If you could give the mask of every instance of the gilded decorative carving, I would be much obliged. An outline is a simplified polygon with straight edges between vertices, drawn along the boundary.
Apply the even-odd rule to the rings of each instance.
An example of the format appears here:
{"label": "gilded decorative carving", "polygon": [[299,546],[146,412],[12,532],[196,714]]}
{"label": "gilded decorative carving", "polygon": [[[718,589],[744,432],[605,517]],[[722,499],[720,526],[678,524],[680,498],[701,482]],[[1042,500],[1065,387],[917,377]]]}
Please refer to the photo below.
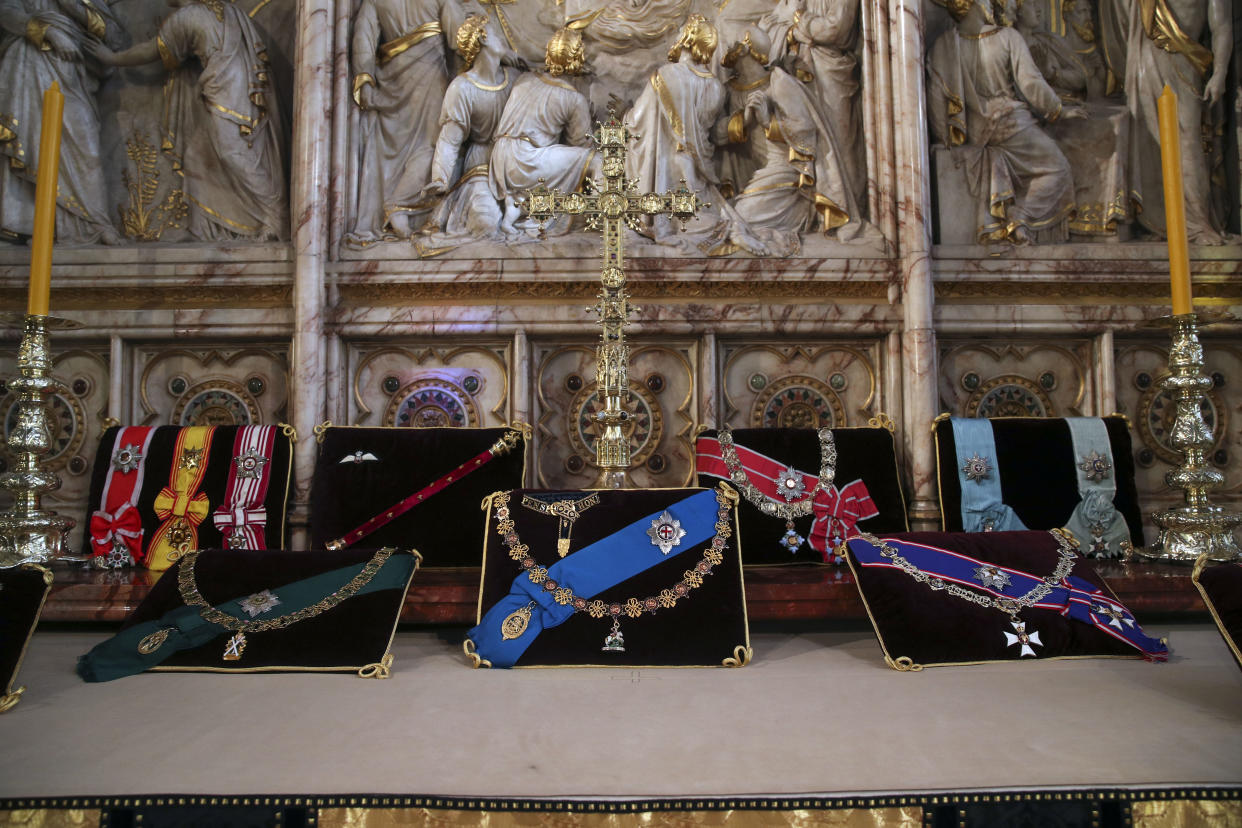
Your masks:
{"label": "gilded decorative carving", "polygon": [[723,376],[724,422],[735,427],[782,427],[815,428],[859,425],[875,415],[879,378],[880,345],[877,341],[856,343],[788,345],[728,343],[723,348]]}
{"label": "gilded decorative carving", "polygon": [[[1059,304],[1070,299],[1094,303],[1123,304],[1168,302],[1169,291],[1166,279],[1153,279],[1149,282],[1100,282],[1077,277],[1071,281],[1058,278],[1050,278],[1025,281],[991,281],[971,279],[936,280],[935,293],[937,301],[952,301],[977,300],[990,303],[999,301],[1008,302],[1017,299],[1044,299]],[[1205,300],[1236,300],[1242,297],[1242,281],[1235,276],[1227,276],[1219,280],[1195,278],[1195,302]],[[1065,272],[1074,272],[1078,267],[1070,262],[1065,268]]]}
{"label": "gilded decorative carving", "polygon": [[1001,346],[980,345],[975,342],[965,344],[944,338],[941,342],[939,385],[942,408],[958,416],[998,417],[1003,416],[1078,416],[1095,413],[1084,409],[1089,378],[1088,367],[1091,344],[1085,341],[1056,342],[1018,342]]}
{"label": "gilded decorative carving", "polygon": [[132,422],[186,425],[237,425],[278,423],[285,420],[288,390],[288,356],[285,346],[183,349],[152,344],[135,347],[135,364],[141,368]]}
{"label": "gilded decorative carving", "polygon": [[[505,424],[509,416],[509,380],[510,344],[506,342],[461,345],[451,348],[350,343],[347,358],[351,399],[348,421],[354,425],[488,427]],[[379,423],[373,420],[373,412],[381,412]]]}
{"label": "gilded decorative carving", "polygon": [[161,201],[159,197],[160,185],[157,148],[143,134],[135,132],[126,142],[126,155],[132,168],[122,171],[122,180],[129,194],[128,205],[119,205],[118,210],[124,235],[137,241],[158,241],[166,230],[172,228],[184,228],[190,210],[180,189],[169,188]]}
{"label": "gilded decorative carving", "polygon": [[[209,289],[204,285],[191,286],[75,287],[68,289],[59,289],[54,286],[52,292],[52,306],[57,309],[94,311],[116,309],[181,309],[189,307],[199,309],[222,308],[289,308],[292,301],[291,277],[288,284],[231,287],[227,289]],[[16,310],[26,306],[27,288],[0,289],[0,309]]]}
{"label": "gilded decorative carving", "polygon": [[[693,404],[696,387],[693,370],[695,345],[644,345],[631,342],[629,377],[630,397],[622,403],[629,416],[620,427],[628,440],[632,459],[630,476],[637,487],[665,487],[687,485],[693,476]],[[536,351],[536,440],[538,463],[538,484],[543,487],[588,487],[598,477],[595,464],[593,416],[599,404],[595,387],[594,345],[550,346]]]}

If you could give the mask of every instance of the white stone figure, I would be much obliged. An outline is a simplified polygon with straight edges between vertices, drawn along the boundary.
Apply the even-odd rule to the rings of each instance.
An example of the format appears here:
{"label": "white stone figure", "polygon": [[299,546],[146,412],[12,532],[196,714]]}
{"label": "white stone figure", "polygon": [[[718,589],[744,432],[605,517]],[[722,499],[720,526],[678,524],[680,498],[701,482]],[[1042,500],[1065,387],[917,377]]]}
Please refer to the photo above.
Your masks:
{"label": "white stone figure", "polygon": [[855,202],[865,208],[867,201],[866,142],[861,111],[861,85],[855,50],[858,37],[860,0],[781,0],[773,11],[760,20],[760,26],[766,29],[771,45],[770,61],[781,65],[801,80],[807,81],[811,100],[815,103],[821,121],[833,126],[841,154],[842,167]]}
{"label": "white stone figure", "polygon": [[[1157,107],[1157,99],[1166,84],[1177,94],[1186,224],[1189,240],[1199,244],[1225,244],[1223,212],[1215,200],[1212,185],[1212,168],[1219,159],[1219,146],[1205,152],[1203,140],[1219,124],[1233,42],[1230,0],[1101,0],[1100,14],[1111,40],[1106,50],[1112,71],[1123,78],[1131,120],[1130,188],[1142,206],[1137,218],[1144,227],[1161,238],[1166,233]],[[1210,49],[1202,44],[1210,38]]]}
{"label": "white stone figure", "polygon": [[484,240],[500,237],[499,227],[503,214],[501,202],[492,194],[489,182],[489,161],[500,118],[517,76],[516,70],[500,63],[506,52],[503,39],[485,15],[471,15],[459,28],[455,37],[455,46],[465,63],[465,70],[450,83],[442,105],[430,181],[424,189],[420,201],[443,197],[424,229],[426,250],[439,252],[453,241]]}
{"label": "white stone figure", "polygon": [[419,199],[429,180],[441,105],[450,79],[446,57],[444,32],[455,32],[465,16],[456,0],[362,0],[355,15],[351,51],[354,102],[361,110],[358,140],[360,159],[356,188],[353,242],[363,244],[391,238],[406,238],[426,220],[432,205]]}
{"label": "white stone figure", "polygon": [[[599,161],[590,141],[592,127],[588,99],[570,84],[567,78],[581,73],[586,62],[581,34],[576,30],[564,28],[557,31],[548,42],[545,55],[546,73],[528,72],[516,81],[500,119],[490,159],[489,179],[492,195],[505,204],[501,228],[506,234],[517,233],[515,223],[521,213],[516,201],[542,181],[551,189],[567,192],[580,190],[585,177],[598,175]],[[566,230],[569,223],[561,221],[559,227]]]}
{"label": "white stone figure", "polygon": [[[666,215],[656,216],[649,229],[656,242],[692,245],[709,255],[725,255],[742,247],[757,255],[767,255],[766,246],[757,239],[720,193],[714,147],[729,140],[730,113],[725,113],[726,89],[709,68],[718,42],[716,29],[697,13],[689,18],[669,53],[670,61],[655,72],[624,120],[632,141],[627,156],[627,177],[636,180],[640,192],[666,192],[678,188],[682,180],[712,206],[699,211],[699,217],[688,225],[690,232],[680,236],[677,225]],[[735,128],[733,137],[741,140]]]}
{"label": "white stone figure", "polygon": [[[734,202],[734,208],[758,236],[761,227],[773,232],[763,239],[773,255],[792,256],[799,248],[799,233],[836,233],[841,240],[856,239],[863,226],[844,167],[841,149],[832,125],[821,120],[807,86],[779,67],[772,68],[766,84],[753,90],[742,120],[752,140],[764,147],[764,165],[754,173]],[[766,73],[757,56],[767,53],[764,35],[751,31],[750,36],[730,49],[721,63],[734,67],[749,87],[759,73]]]}
{"label": "white stone figure", "polygon": [[100,123],[96,97],[102,77],[108,70],[91,57],[90,44],[101,42],[115,49],[129,46],[129,37],[105,0],[1,0],[0,5],[0,152],[6,156],[0,164],[0,237],[13,242],[33,234],[33,216],[44,90],[56,81],[65,97],[59,169],[55,240],[60,244],[122,243],[123,239],[109,220],[106,187],[101,166]]}
{"label": "white stone figure", "polygon": [[155,38],[118,53],[97,46],[93,52],[99,60],[117,66],[131,66],[160,61],[170,75],[164,87],[164,146],[181,178],[181,188],[190,209],[188,231],[196,240],[215,241],[236,239],[281,240],[290,236],[283,164],[283,132],[268,59],[261,34],[245,12],[225,0],[167,0],[173,11],[161,24]]}
{"label": "white stone figure", "polygon": [[[953,164],[965,174],[967,188],[977,205],[976,240],[981,243],[1009,242],[1019,244],[1035,241],[1035,233],[1062,227],[1074,208],[1074,191],[1070,165],[1054,141],[1040,128],[1037,117],[1048,122],[1084,116],[1081,108],[1065,105],[1039,72],[1021,35],[1012,27],[996,25],[991,0],[950,0],[949,9],[957,21],[956,27],[943,34],[930,50],[927,88],[930,124],[935,138],[951,149]],[[938,169],[938,177],[943,181],[949,171]]]}
{"label": "white stone figure", "polygon": [[1093,62],[1074,48],[1067,37],[1048,31],[1044,15],[1046,6],[1039,0],[1018,0],[1016,27],[1028,44],[1033,59],[1043,76],[1063,100],[1085,101],[1086,118],[1062,120],[1046,128],[1070,163],[1075,190],[1075,214],[1068,227],[1074,234],[1112,239],[1127,239],[1132,218],[1127,181],[1127,162],[1129,150],[1129,116],[1123,101],[1099,97],[1106,87],[1106,74],[1097,53]]}

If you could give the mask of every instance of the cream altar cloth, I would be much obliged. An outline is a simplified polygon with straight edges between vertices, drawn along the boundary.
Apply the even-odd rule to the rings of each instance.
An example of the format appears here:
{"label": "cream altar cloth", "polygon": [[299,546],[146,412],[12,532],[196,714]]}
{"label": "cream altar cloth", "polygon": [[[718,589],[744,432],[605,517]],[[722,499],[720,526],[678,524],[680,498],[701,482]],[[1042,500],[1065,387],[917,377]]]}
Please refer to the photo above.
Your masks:
{"label": "cream altar cloth", "polygon": [[[885,666],[871,632],[755,632],[755,662],[742,669],[567,669],[469,670],[457,645],[464,631],[403,631],[396,636],[393,678],[382,682],[338,674],[238,675],[157,672],[89,686],[72,673],[75,658],[105,637],[100,633],[41,632],[34,637],[19,679],[29,688],[19,706],[0,717],[0,798],[153,794],[424,794],[506,797],[627,797],[834,794],[1104,786],[1227,785],[1242,782],[1242,676],[1213,626],[1177,624],[1169,634],[1173,655],[1167,665],[1131,660],[1088,660],[937,668],[901,674]],[[1169,628],[1148,624],[1151,634],[1164,634]]]}

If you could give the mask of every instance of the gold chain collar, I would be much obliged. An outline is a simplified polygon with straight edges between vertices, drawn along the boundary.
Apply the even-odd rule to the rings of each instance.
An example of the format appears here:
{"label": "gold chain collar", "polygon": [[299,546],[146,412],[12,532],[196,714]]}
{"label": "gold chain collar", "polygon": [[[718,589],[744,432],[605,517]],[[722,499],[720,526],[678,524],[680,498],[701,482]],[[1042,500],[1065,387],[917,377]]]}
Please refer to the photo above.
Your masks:
{"label": "gold chain collar", "polygon": [[731,428],[723,425],[718,431],[718,439],[721,449],[721,453],[732,482],[740,488],[742,496],[764,514],[779,516],[789,521],[812,513],[815,494],[833,484],[835,478],[837,451],[831,429],[826,427],[818,429],[817,434],[820,444],[821,463],[816,484],[801,500],[786,503],[767,496],[751,483],[749,475],[743,467],[737,455]]}

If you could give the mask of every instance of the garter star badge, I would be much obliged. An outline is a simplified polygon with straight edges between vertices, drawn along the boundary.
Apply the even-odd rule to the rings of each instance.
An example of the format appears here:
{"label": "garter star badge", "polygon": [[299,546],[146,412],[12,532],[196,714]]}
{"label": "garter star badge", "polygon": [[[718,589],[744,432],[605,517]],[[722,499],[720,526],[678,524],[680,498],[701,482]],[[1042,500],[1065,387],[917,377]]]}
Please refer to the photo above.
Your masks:
{"label": "garter star badge", "polygon": [[236,469],[238,479],[261,479],[265,465],[269,462],[268,458],[256,449],[252,448],[233,458]]}
{"label": "garter star badge", "polygon": [[1083,457],[1078,466],[1085,474],[1087,479],[1093,481],[1101,481],[1107,479],[1111,474],[1112,466],[1107,457],[1092,450],[1091,453]]}
{"label": "garter star badge", "polygon": [[1026,632],[1026,623],[1017,619],[1010,622],[1016,633],[1004,632],[1006,640],[1006,646],[1020,645],[1020,656],[1036,656],[1033,646],[1043,646],[1037,631]]}
{"label": "garter star badge", "polygon": [[270,610],[282,603],[269,589],[249,596],[240,602],[240,607],[252,618]]}
{"label": "garter star badge", "polygon": [[666,508],[660,516],[652,521],[652,525],[647,531],[653,545],[658,546],[663,555],[668,555],[674,547],[679,545],[682,538],[688,533],[681,526],[680,521],[674,518]]}
{"label": "garter star badge", "polygon": [[1012,583],[1008,573],[992,565],[984,565],[975,568],[973,578],[988,588],[1001,592]]}
{"label": "garter star badge", "polygon": [[788,502],[799,498],[805,493],[805,485],[802,473],[791,465],[778,474],[775,481],[780,495]]}
{"label": "garter star badge", "polygon": [[112,464],[117,471],[123,474],[134,471],[137,469],[143,457],[140,446],[133,444],[127,444],[116,451],[112,458]]}
{"label": "garter star badge", "polygon": [[969,482],[973,481],[977,482],[990,476],[992,468],[989,458],[982,457],[977,454],[968,458],[962,467],[962,471]]}

